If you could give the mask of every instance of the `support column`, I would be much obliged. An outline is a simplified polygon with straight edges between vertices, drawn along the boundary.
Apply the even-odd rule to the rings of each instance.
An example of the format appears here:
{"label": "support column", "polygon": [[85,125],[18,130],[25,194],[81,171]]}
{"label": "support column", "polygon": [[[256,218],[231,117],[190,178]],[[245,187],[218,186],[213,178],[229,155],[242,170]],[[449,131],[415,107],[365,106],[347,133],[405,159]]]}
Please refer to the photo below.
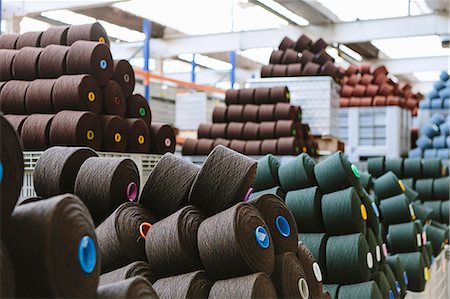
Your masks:
{"label": "support column", "polygon": [[229,57],[230,63],[232,66],[231,70],[230,71],[230,81],[231,89],[233,89],[235,84],[235,77],[236,59],[236,55],[235,51],[231,51]]}
{"label": "support column", "polygon": [[[151,21],[144,19],[143,22],[143,31],[145,35],[144,45],[143,49],[144,61],[143,70],[145,71],[149,71],[150,49],[150,44],[151,34],[152,28]],[[150,102],[150,84],[148,79],[145,79],[144,84],[144,95],[146,99]]]}

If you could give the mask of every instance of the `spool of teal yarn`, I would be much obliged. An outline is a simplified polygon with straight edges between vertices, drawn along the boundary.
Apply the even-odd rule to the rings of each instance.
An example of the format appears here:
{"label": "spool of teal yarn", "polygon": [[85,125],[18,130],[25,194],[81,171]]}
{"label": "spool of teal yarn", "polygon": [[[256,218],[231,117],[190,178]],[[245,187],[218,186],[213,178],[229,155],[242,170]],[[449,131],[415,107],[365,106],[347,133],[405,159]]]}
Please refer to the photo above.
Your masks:
{"label": "spool of teal yarn", "polygon": [[403,164],[403,176],[406,178],[413,178],[418,179],[422,177],[422,159],[420,158],[405,158]]}
{"label": "spool of teal yarn", "polygon": [[403,193],[401,194],[387,198],[381,201],[380,206],[380,211],[382,219],[383,224],[386,225],[408,222],[415,219],[414,211],[407,196]]}
{"label": "spool of teal yarn", "polygon": [[422,238],[422,246],[426,241],[424,233],[423,235],[424,229],[423,224],[421,220],[419,219],[413,221],[415,225],[417,230],[418,230],[419,234],[421,234]]}
{"label": "spool of teal yarn", "polygon": [[401,290],[399,287],[399,284],[393,272],[390,267],[386,263],[382,263],[384,264],[380,265],[380,271],[383,272],[389,284],[391,290],[392,290],[394,297],[395,298],[399,298]]}
{"label": "spool of teal yarn", "polygon": [[414,210],[416,217],[422,221],[424,223],[425,223],[430,220],[431,220],[431,216],[433,212],[433,210],[429,208],[428,208],[416,201],[412,203],[412,206]]}
{"label": "spool of teal yarn", "polygon": [[437,178],[433,180],[433,198],[434,200],[438,200],[445,201],[450,199],[450,177],[443,177],[441,178]]}
{"label": "spool of teal yarn", "polygon": [[378,245],[377,240],[373,232],[370,228],[368,228],[365,236],[371,253],[374,260],[372,271],[372,273],[374,273],[379,270],[378,269],[378,264],[381,260],[381,256],[382,252],[381,251],[381,247]]}
{"label": "spool of teal yarn", "polygon": [[396,284],[397,293],[399,291],[398,287],[399,285],[400,289],[399,295],[400,294],[401,299],[402,298],[406,295],[408,278],[407,280],[407,274],[397,255],[391,255],[386,258],[386,262],[390,267],[392,271],[395,276],[396,282],[398,282],[398,286]]}
{"label": "spool of teal yarn", "polygon": [[337,284],[324,284],[323,287],[324,291],[328,292],[330,296],[331,299],[338,299],[338,295],[339,289],[340,286]]}
{"label": "spool of teal yarn", "polygon": [[393,172],[388,172],[375,180],[374,185],[374,191],[377,196],[380,200],[400,194],[404,192],[404,185]]}
{"label": "spool of teal yarn", "polygon": [[266,194],[271,194],[276,195],[282,199],[284,200],[285,198],[285,192],[278,186],[274,187],[269,189],[263,190],[256,192],[252,192],[254,193],[250,194],[248,202],[254,200],[259,197]]}
{"label": "spool of teal yarn", "polygon": [[402,179],[402,181],[405,187],[407,186],[412,189],[414,189],[414,183],[416,181],[412,178],[406,178]]}
{"label": "spool of teal yarn", "polygon": [[379,207],[375,202],[371,201],[370,195],[364,190],[363,191],[361,197],[360,196],[361,201],[364,205],[367,212],[367,218],[366,222],[369,229],[369,227],[373,230],[374,234],[378,234],[379,232],[380,219],[379,221],[380,214]]}
{"label": "spool of teal yarn", "polygon": [[433,249],[433,256],[438,256],[439,254],[443,249],[446,242],[448,242],[448,234],[446,234],[446,230],[444,229],[439,228],[435,226],[426,224],[424,227],[424,231],[425,230],[427,235],[427,239],[431,242]]}
{"label": "spool of teal yarn", "polygon": [[403,169],[404,167],[403,160],[402,158],[398,158],[396,159],[386,159],[385,162],[385,172],[387,172],[391,171],[395,174],[400,178],[403,177]]}
{"label": "spool of teal yarn", "polygon": [[415,186],[415,190],[419,193],[419,198],[423,201],[429,201],[433,200],[433,179],[418,179],[420,180],[416,180]]}
{"label": "spool of teal yarn", "polygon": [[316,185],[316,180],[314,176],[314,169],[316,165],[314,161],[308,154],[302,153],[292,160],[284,164],[279,167],[278,173],[280,184],[283,190],[287,192],[288,191],[310,187]]}
{"label": "spool of teal yarn", "polygon": [[314,168],[314,172],[318,185],[324,194],[342,190],[353,186],[359,193],[362,188],[359,179],[360,176],[359,171],[356,166],[351,164],[340,150],[323,161],[317,164]]}
{"label": "spool of teal yarn", "polygon": [[440,159],[425,159],[423,160],[422,161],[422,177],[425,178],[437,178],[443,176],[443,168],[442,163]]}
{"label": "spool of teal yarn", "polygon": [[363,282],[355,284],[345,285],[340,286],[338,295],[338,299],[359,299],[364,298],[379,299],[383,298],[383,297],[377,285],[374,281],[366,281],[368,282]]}
{"label": "spool of teal yarn", "polygon": [[441,205],[441,219],[443,223],[449,224],[450,220],[449,221],[450,215],[450,202],[448,199],[447,201],[443,201]]}
{"label": "spool of teal yarn", "polygon": [[449,230],[449,226],[446,224],[440,223],[442,222],[434,221],[434,220],[430,222],[432,226],[433,226],[443,229],[447,231]]}
{"label": "spool of teal yarn", "polygon": [[285,200],[286,204],[293,214],[299,231],[300,232],[310,233],[315,232],[324,232],[325,229],[322,217],[322,194],[319,188],[316,186],[313,187],[297,190],[287,192]]}
{"label": "spool of teal yarn", "polygon": [[428,252],[428,251],[425,247],[421,247],[419,251],[422,254],[424,261],[425,264],[429,269],[431,265],[431,257]]}
{"label": "spool of teal yarn", "polygon": [[324,233],[299,233],[298,237],[299,241],[303,241],[309,249],[319,265],[322,271],[323,281],[326,281],[327,275],[327,270],[325,260],[326,262],[326,248],[328,240],[328,236]]}
{"label": "spool of teal yarn", "polygon": [[360,182],[363,188],[368,192],[369,192],[372,190],[373,184],[374,179],[373,176],[367,173],[360,173]]}
{"label": "spool of teal yarn", "polygon": [[418,231],[416,226],[413,221],[407,223],[395,224],[388,227],[387,241],[389,252],[394,253],[401,253],[408,252],[417,251],[422,244],[421,233],[420,235]]}
{"label": "spool of teal yarn", "polygon": [[259,191],[272,188],[279,185],[278,172],[280,163],[276,157],[271,154],[269,154],[258,160],[255,181],[253,185],[254,191]]}
{"label": "spool of teal yarn", "polygon": [[429,256],[430,256],[431,259],[434,259],[433,252],[433,247],[431,241],[427,241],[424,247],[427,251]]}
{"label": "spool of teal yarn", "polygon": [[371,275],[371,280],[372,280],[376,283],[379,288],[382,298],[389,298],[393,297],[393,292],[390,287],[389,283],[384,273],[384,272],[377,271]]}
{"label": "spool of teal yarn", "polygon": [[376,178],[380,177],[381,176],[385,173],[385,158],[383,157],[375,157],[377,158],[372,158],[368,159],[368,170],[370,174]]}
{"label": "spool of teal yarn", "polygon": [[432,210],[430,217],[431,220],[435,221],[442,222],[442,218],[441,211],[442,202],[440,201],[426,201],[421,204],[426,208],[428,208]]}
{"label": "spool of teal yarn", "polygon": [[403,182],[405,189],[405,194],[408,198],[410,202],[412,202],[418,199],[419,195],[418,192],[417,192],[410,187],[410,186],[405,184],[403,180],[401,181]]}
{"label": "spool of teal yarn", "polygon": [[402,253],[397,255],[399,259],[407,273],[408,279],[408,284],[407,289],[416,292],[420,292],[424,291],[426,280],[428,280],[429,273],[421,253],[419,252],[412,252],[408,253]]}
{"label": "spool of teal yarn", "polygon": [[329,238],[326,245],[326,266],[327,274],[326,281],[327,283],[350,284],[369,280],[374,261],[368,245],[363,235],[358,233],[354,234],[335,236]]}
{"label": "spool of teal yarn", "polygon": [[360,233],[365,234],[366,227],[365,222],[367,219],[367,212],[365,207],[362,203],[357,193],[353,187],[350,187],[346,189],[322,195],[322,214],[326,233],[330,235],[339,235],[353,233]]}

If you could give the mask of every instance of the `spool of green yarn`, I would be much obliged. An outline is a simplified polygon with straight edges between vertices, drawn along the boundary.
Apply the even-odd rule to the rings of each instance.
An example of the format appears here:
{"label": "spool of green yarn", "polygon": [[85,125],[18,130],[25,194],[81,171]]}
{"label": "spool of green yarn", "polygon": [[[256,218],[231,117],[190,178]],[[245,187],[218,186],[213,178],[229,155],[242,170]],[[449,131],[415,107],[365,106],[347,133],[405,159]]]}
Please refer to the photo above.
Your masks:
{"label": "spool of green yarn", "polygon": [[401,291],[400,286],[393,272],[390,267],[385,263],[383,263],[379,268],[381,272],[383,272],[387,280],[391,290],[393,291],[394,298],[398,298],[401,296],[399,295]]}
{"label": "spool of green yarn", "polygon": [[434,220],[430,222],[432,226],[433,226],[443,229],[447,231],[449,230],[449,226],[446,224],[445,224]]}
{"label": "spool of green yarn", "polygon": [[419,194],[419,198],[423,201],[429,201],[433,200],[433,179],[417,179],[415,183],[415,189]]}
{"label": "spool of green yarn", "polygon": [[438,256],[439,254],[443,249],[446,242],[448,242],[448,235],[446,234],[446,230],[432,225],[425,225],[424,227],[424,231],[425,229],[427,235],[427,239],[431,242],[433,249],[433,256]]}
{"label": "spool of green yarn", "polygon": [[403,184],[393,172],[388,172],[375,180],[374,185],[374,191],[378,198],[381,200],[403,193],[405,189]]}
{"label": "spool of green yarn", "polygon": [[367,219],[367,212],[365,207],[362,203],[357,193],[353,187],[342,190],[322,195],[322,213],[325,230],[329,235],[339,235],[353,233],[360,233],[365,234],[366,227],[365,222]]}
{"label": "spool of green yarn", "polygon": [[360,182],[363,188],[368,192],[372,189],[374,180],[373,176],[368,173],[360,173]]}
{"label": "spool of green yarn", "polygon": [[325,264],[326,258],[326,245],[328,241],[328,236],[324,233],[299,233],[298,237],[299,241],[303,241],[309,249],[319,265],[322,271],[323,281],[326,281],[327,274],[326,263]]}
{"label": "spool of green yarn", "polygon": [[414,184],[415,180],[412,178],[406,178],[402,179],[402,181],[405,187],[408,186],[410,188],[414,190]]}
{"label": "spool of green yarn", "polygon": [[288,191],[310,187],[316,185],[316,180],[314,176],[314,169],[316,165],[314,161],[310,156],[305,153],[302,153],[292,160],[284,164],[279,167],[278,173],[280,184],[283,190],[287,192]]}
{"label": "spool of green yarn", "polygon": [[368,245],[363,235],[359,233],[353,234],[329,237],[326,246],[326,257],[327,283],[350,284],[369,280],[374,261]]}
{"label": "spool of green yarn", "polygon": [[412,206],[416,215],[416,218],[421,220],[423,224],[424,223],[425,223],[431,219],[431,215],[433,212],[433,210],[429,208],[428,208],[416,201],[412,203]]}
{"label": "spool of green yarn", "polygon": [[404,223],[415,219],[414,211],[407,196],[403,193],[401,194],[387,198],[381,201],[380,206],[380,212],[382,219],[383,224],[387,225],[400,223]]}
{"label": "spool of green yarn", "polygon": [[435,221],[442,222],[442,218],[441,211],[442,202],[440,201],[426,201],[421,204],[426,208],[428,208],[432,210],[430,217],[430,219]]}
{"label": "spool of green yarn", "polygon": [[359,180],[360,174],[356,166],[351,164],[340,150],[323,161],[319,163],[314,167],[314,171],[317,182],[318,185],[324,194],[342,190],[353,186],[358,193],[362,190]]}
{"label": "spool of green yarn", "polygon": [[378,264],[381,260],[381,256],[382,252],[381,251],[381,247],[378,245],[377,240],[372,230],[373,229],[368,228],[366,234],[366,240],[368,244],[370,251],[372,254],[374,261],[372,270],[372,274],[379,270],[378,269]]}
{"label": "spool of green yarn", "polygon": [[380,217],[379,206],[374,202],[372,202],[370,197],[368,193],[367,193],[364,189],[360,198],[366,209],[367,213],[367,218],[366,223],[373,231],[375,235],[379,233],[379,223],[380,225],[379,218]]}
{"label": "spool of green yarn", "polygon": [[422,243],[423,245],[426,241],[426,239],[425,239],[423,234],[424,230],[423,224],[421,220],[419,219],[417,219],[413,221],[415,225],[417,230],[422,236]]}
{"label": "spool of green yarn", "polygon": [[339,289],[340,286],[337,284],[325,284],[323,285],[324,293],[325,291],[329,293],[331,299],[338,299],[338,295]]}
{"label": "spool of green yarn", "polygon": [[441,160],[439,159],[425,159],[423,160],[422,161],[422,177],[425,178],[438,178],[444,175],[444,171]]}
{"label": "spool of green yarn", "polygon": [[441,219],[443,223],[449,224],[450,222],[450,202],[448,199],[447,201],[443,201],[441,205]]}
{"label": "spool of green yarn", "polygon": [[422,236],[420,235],[414,222],[410,222],[406,223],[396,224],[388,226],[387,242],[390,253],[399,253],[417,251],[422,244]]}
{"label": "spool of green yarn", "polygon": [[371,175],[376,178],[380,177],[381,176],[385,173],[385,158],[383,157],[378,157],[374,158],[369,158],[367,162],[368,162],[368,170]]}
{"label": "spool of green yarn", "polygon": [[402,179],[403,184],[405,188],[405,194],[408,198],[410,202],[412,202],[418,199],[419,195],[418,193],[409,186],[403,183],[405,182]]}
{"label": "spool of green yarn", "polygon": [[[402,298],[406,295],[408,278],[407,280],[407,274],[397,255],[391,255],[386,258],[386,262],[390,267],[392,271],[395,276],[396,282],[398,282],[398,286],[396,283],[396,287],[397,293],[399,293]],[[397,287],[399,286],[400,288]]]}
{"label": "spool of green yarn", "polygon": [[325,229],[322,217],[322,211],[321,206],[322,194],[319,188],[317,186],[313,187],[297,190],[287,192],[285,202],[288,207],[294,216],[299,232],[324,232]]}
{"label": "spool of green yarn", "polygon": [[347,285],[343,285],[339,287],[338,299],[359,299],[364,298],[379,299],[383,298],[383,297],[377,285],[374,281],[369,281],[353,284]]}
{"label": "spool of green yarn", "polygon": [[431,265],[431,256],[429,254],[427,249],[423,246],[424,247],[421,247],[419,251],[422,255],[424,260],[425,265],[429,268]]}
{"label": "spool of green yarn", "polygon": [[254,191],[257,191],[269,189],[279,185],[278,172],[280,163],[276,157],[271,154],[269,154],[258,160],[255,181],[253,185]]}
{"label": "spool of green yarn", "polygon": [[431,241],[427,241],[424,247],[427,251],[429,256],[430,256],[430,259],[433,259],[434,258],[433,253],[433,247]]}
{"label": "spool of green yarn", "polygon": [[384,273],[385,272],[375,271],[371,276],[371,280],[373,280],[377,285],[383,298],[393,298],[393,292],[390,287],[389,283]]}
{"label": "spool of green yarn", "polygon": [[254,200],[259,197],[266,194],[271,194],[276,195],[282,199],[284,200],[285,198],[285,192],[278,186],[274,187],[269,189],[263,190],[257,192],[253,192],[249,197],[249,200],[247,201],[250,201]]}
{"label": "spool of green yarn", "polygon": [[405,158],[403,164],[403,177],[408,178],[413,178],[418,179],[422,177],[422,159],[420,158]]}
{"label": "spool of green yarn", "polygon": [[408,279],[408,284],[407,289],[413,291],[417,292],[421,292],[424,290],[426,281],[428,278],[429,274],[422,255],[420,252],[411,252],[409,253],[402,253],[397,255],[399,259],[407,273]]}
{"label": "spool of green yarn", "polygon": [[398,158],[396,159],[386,159],[385,162],[385,172],[387,172],[391,171],[395,174],[400,178],[403,177],[403,172],[404,172],[403,168],[404,168],[403,160],[402,158]]}
{"label": "spool of green yarn", "polygon": [[441,178],[437,178],[433,180],[433,198],[434,200],[438,200],[445,201],[450,199],[450,177],[443,177]]}

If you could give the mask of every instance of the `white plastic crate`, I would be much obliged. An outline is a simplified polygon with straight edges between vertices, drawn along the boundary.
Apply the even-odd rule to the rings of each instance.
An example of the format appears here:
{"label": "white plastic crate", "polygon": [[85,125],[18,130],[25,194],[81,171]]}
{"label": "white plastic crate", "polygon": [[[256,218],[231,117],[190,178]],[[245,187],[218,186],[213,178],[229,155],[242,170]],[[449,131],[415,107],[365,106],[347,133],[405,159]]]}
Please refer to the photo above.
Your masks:
{"label": "white plastic crate", "polygon": [[247,85],[254,88],[261,87],[287,86],[290,92],[291,100],[291,105],[302,107],[302,122],[306,123],[310,126],[312,134],[318,136],[329,136],[338,137],[339,125],[338,118],[340,85],[335,82],[330,76],[312,76],[312,77],[278,78],[274,78],[252,79],[247,81]]}
{"label": "white plastic crate", "polygon": [[345,144],[346,153],[351,161],[359,161],[360,157],[383,156],[390,158],[397,158],[407,153],[410,148],[411,138],[410,130],[411,124],[411,111],[395,106],[389,106],[385,107],[361,107],[341,108],[339,112],[339,137]]}
{"label": "white plastic crate", "polygon": [[[140,185],[142,189],[150,174],[162,156],[162,155],[139,154],[125,153],[96,152],[100,157],[123,158],[129,158],[134,161],[138,168],[140,179]],[[34,188],[33,177],[33,173],[37,162],[43,152],[39,150],[39,152],[23,152],[24,160],[24,173],[23,184],[21,192],[21,197],[29,197],[36,196]]]}

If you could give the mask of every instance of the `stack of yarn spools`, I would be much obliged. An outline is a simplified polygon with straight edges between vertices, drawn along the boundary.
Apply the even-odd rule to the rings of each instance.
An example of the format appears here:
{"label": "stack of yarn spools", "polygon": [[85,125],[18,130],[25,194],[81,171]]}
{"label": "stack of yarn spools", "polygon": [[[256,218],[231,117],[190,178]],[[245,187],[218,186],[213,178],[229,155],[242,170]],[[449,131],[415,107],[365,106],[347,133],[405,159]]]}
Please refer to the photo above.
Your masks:
{"label": "stack of yarn spools", "polygon": [[401,291],[395,288],[396,275],[386,279],[386,272],[392,273],[390,266],[385,263],[385,257],[382,253],[383,244],[380,231],[377,205],[371,201],[370,197],[360,183],[360,175],[358,169],[348,161],[342,152],[337,152],[325,160],[317,164],[306,154],[301,154],[292,160],[280,165],[274,156],[268,155],[258,162],[257,174],[254,187],[256,192],[251,196],[257,196],[268,193],[285,194],[285,202],[295,217],[299,234],[299,240],[308,246],[323,271],[322,275],[324,286],[332,298],[390,298],[390,296],[401,296]]}
{"label": "stack of yarn spools", "polygon": [[273,51],[270,58],[269,65],[263,66],[261,70],[261,78],[274,77],[290,77],[307,76],[326,75],[338,79],[343,76],[342,75],[339,68],[334,65],[334,59],[326,51],[328,44],[321,38],[314,42],[307,36],[303,34],[295,42],[287,36],[283,39],[278,47],[278,50]]}
{"label": "stack of yarn spools", "polygon": [[442,71],[439,77],[439,80],[435,82],[433,86],[433,90],[428,93],[426,99],[420,102],[420,109],[450,109],[450,77],[447,71]]}
{"label": "stack of yarn spools", "polygon": [[371,64],[362,62],[360,66],[350,65],[345,72],[345,75],[341,81],[342,86],[341,90],[340,107],[394,106],[399,106],[411,110],[413,115],[417,115],[418,104],[422,97],[421,93],[413,93],[412,88],[410,84],[399,85],[389,78],[389,73],[385,66],[380,66],[372,70]]}
{"label": "stack of yarn spools", "polygon": [[441,113],[434,113],[426,124],[420,129],[420,136],[415,142],[417,147],[409,151],[409,157],[421,157],[428,159],[439,158],[443,160],[450,160],[450,114],[445,118]]}
{"label": "stack of yarn spools", "polygon": [[264,88],[259,88],[233,89],[227,90],[225,99],[226,107],[215,107],[213,114],[213,124],[200,124],[198,131],[198,140],[187,139],[183,146],[183,155],[207,155],[215,146],[220,144],[247,155],[264,155],[269,153],[281,155],[296,155],[301,152],[306,152],[316,157],[318,150],[317,143],[313,140],[308,124],[301,124],[301,108],[290,104],[290,95],[287,87],[280,87]]}
{"label": "stack of yarn spools", "polygon": [[15,128],[22,140],[25,150],[44,150],[53,145],[88,146],[94,149],[115,152],[156,153],[175,152],[175,135],[173,129],[168,125],[152,122],[151,110],[145,98],[138,94],[133,94],[135,84],[134,71],[127,60],[113,60],[109,48],[109,39],[103,27],[98,23],[84,25],[52,27],[44,32],[29,32],[21,35],[9,34],[0,36],[0,109]]}

